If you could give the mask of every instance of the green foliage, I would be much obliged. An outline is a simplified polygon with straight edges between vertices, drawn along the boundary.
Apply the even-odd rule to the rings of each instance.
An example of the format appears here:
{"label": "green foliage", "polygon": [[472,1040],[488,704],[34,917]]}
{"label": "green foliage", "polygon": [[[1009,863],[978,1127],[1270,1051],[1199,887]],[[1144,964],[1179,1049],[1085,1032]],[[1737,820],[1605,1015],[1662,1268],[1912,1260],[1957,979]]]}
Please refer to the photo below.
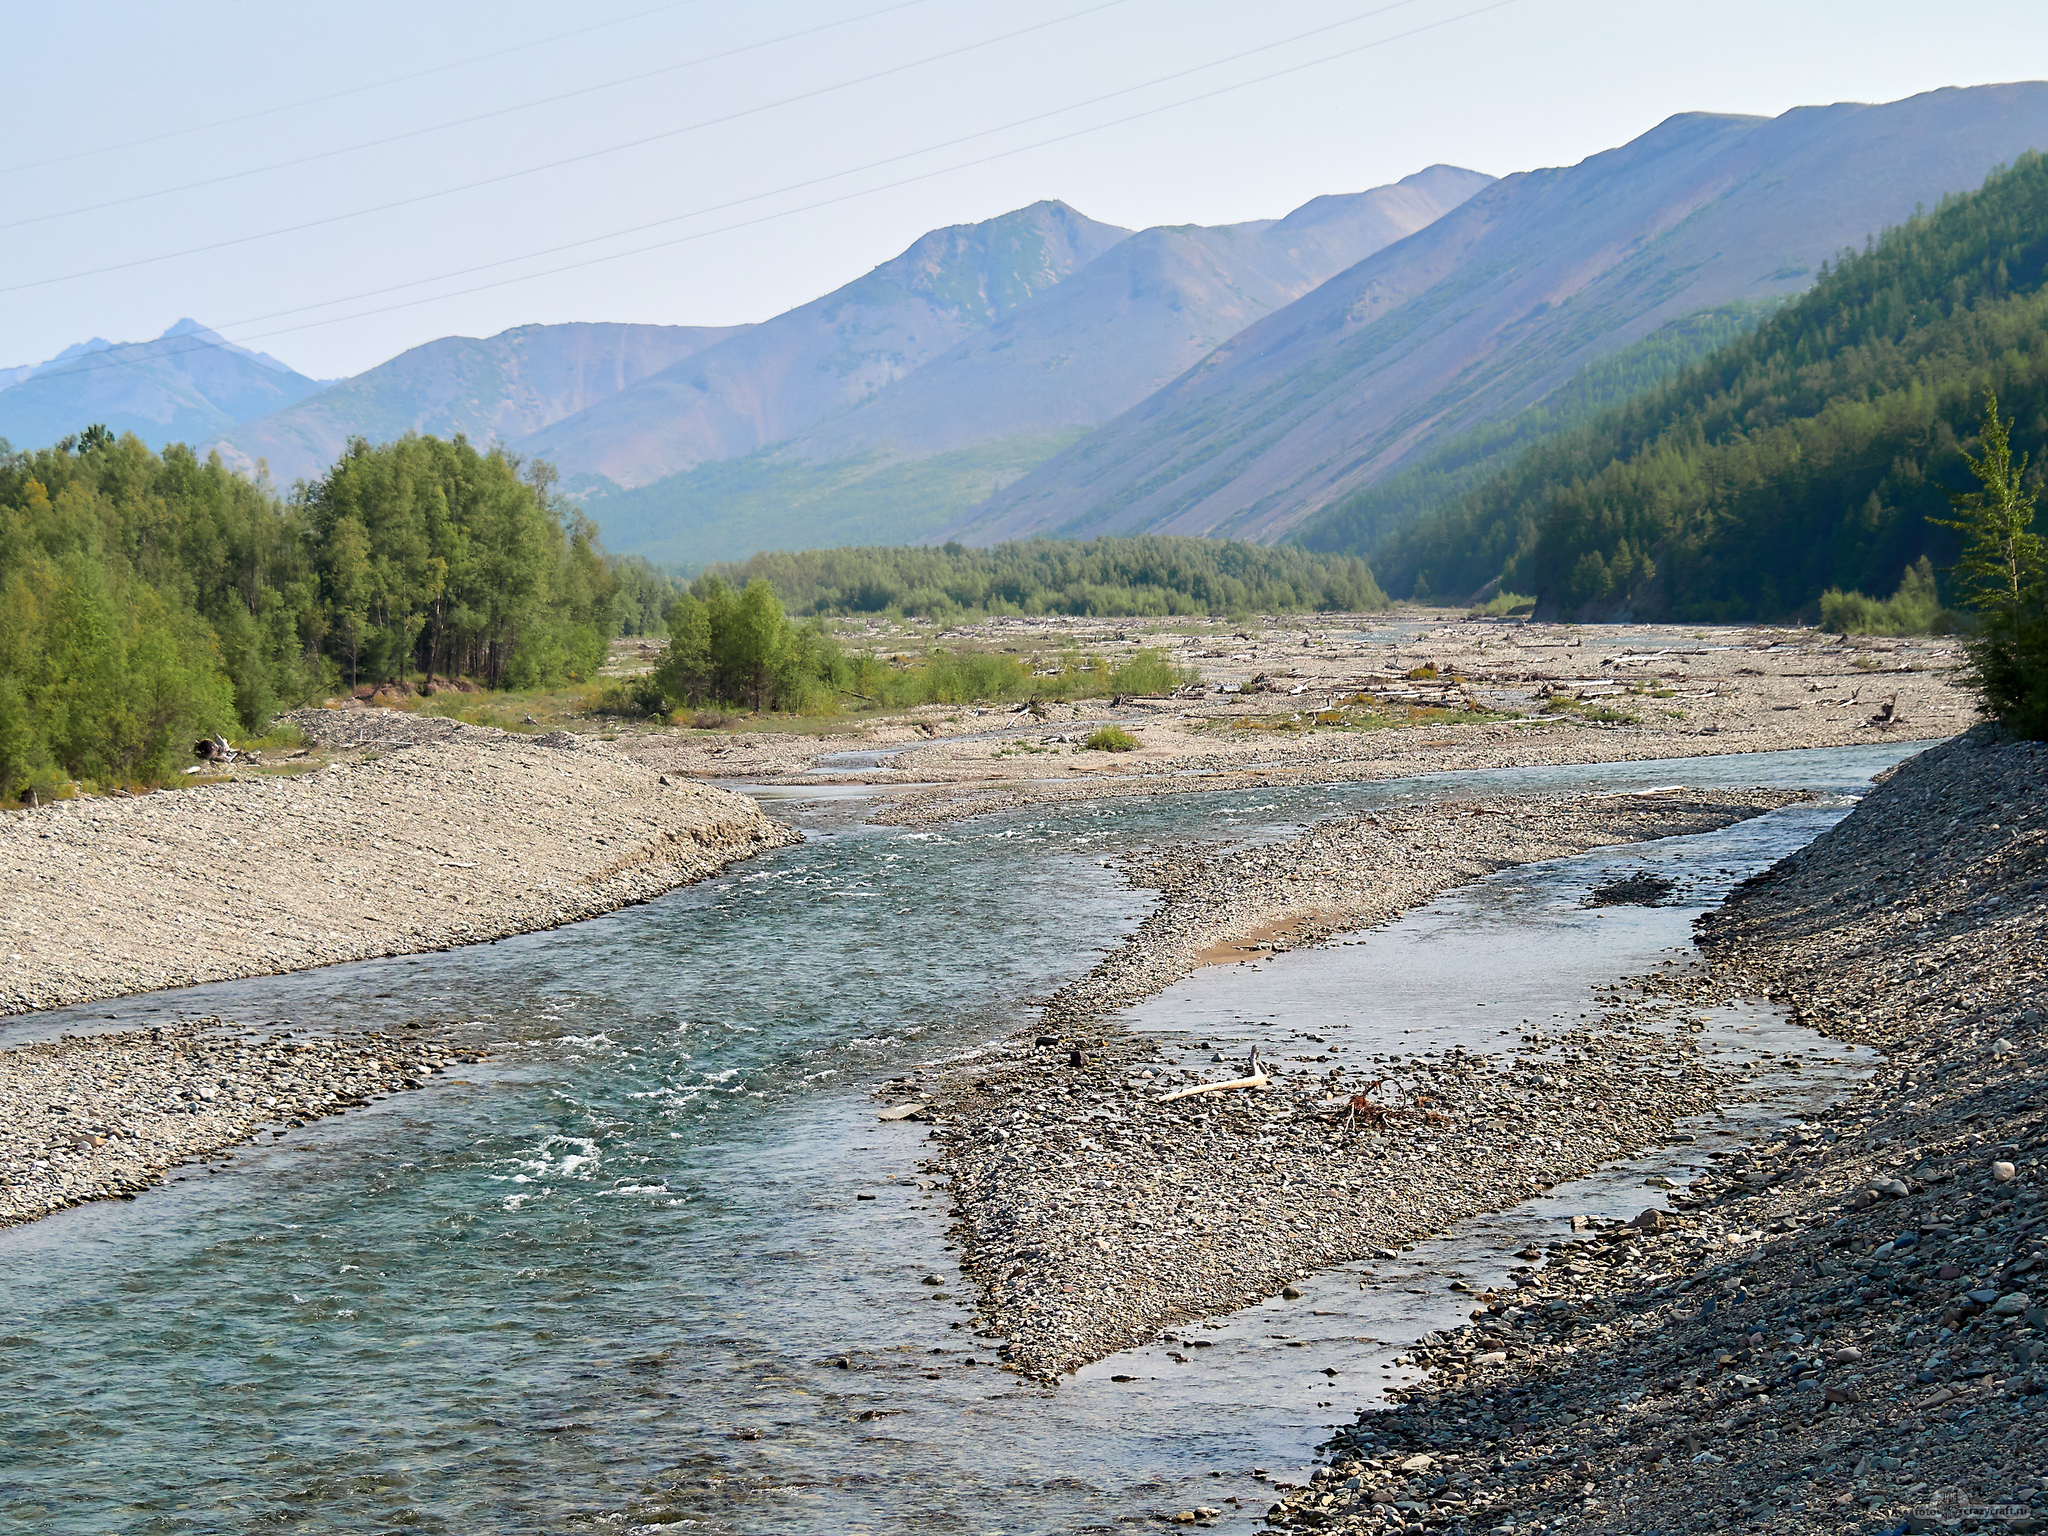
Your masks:
{"label": "green foliage", "polygon": [[1177,536],[1144,536],[1073,542],[1039,539],[976,550],[952,542],[942,547],[881,547],[756,554],[742,565],[718,568],[730,580],[768,579],[799,615],[885,613],[951,619],[966,613],[1148,617],[1246,612],[1364,611],[1385,607],[1386,600],[1366,563],[1354,557]]}
{"label": "green foliage", "polygon": [[1086,737],[1082,744],[1083,749],[1118,753],[1136,750],[1141,744],[1137,739],[1116,725],[1106,725],[1099,728]]}
{"label": "green foliage", "polygon": [[2048,739],[2048,564],[2041,539],[2032,532],[2038,492],[2023,485],[2027,456],[2013,463],[2008,423],[2000,417],[1996,395],[1987,390],[1979,434],[1984,451],[1966,459],[1980,490],[1950,495],[1957,517],[1935,520],[1964,534],[1958,569],[1971,606],[1987,617],[1983,634],[1970,646],[1967,675],[1984,713],[2014,732],[2036,739]]}
{"label": "green foliage", "polygon": [[789,620],[770,582],[756,578],[738,591],[712,576],[672,601],[664,617],[671,641],[651,679],[668,707],[724,703],[807,713],[827,713],[837,708],[838,694],[853,673],[831,638],[815,625],[798,625]]}
{"label": "green foliage", "polygon": [[[1432,585],[1426,578],[1417,602],[1438,588],[1461,594],[1481,586],[1502,567],[1505,549],[1472,548],[1456,535],[1473,533],[1466,507],[1472,493],[1537,443],[1548,441],[1676,374],[1710,352],[1750,330],[1782,301],[1733,303],[1684,316],[1612,356],[1591,363],[1541,401],[1508,418],[1476,425],[1434,448],[1419,461],[1317,513],[1303,523],[1290,541],[1310,549],[1349,552],[1370,558],[1389,548],[1396,589],[1414,593],[1416,576],[1432,564],[1442,569],[1444,579]],[[1403,541],[1400,537],[1429,517],[1442,524],[1428,539]],[[1474,569],[1489,572],[1475,581],[1468,578]]]}
{"label": "green foliage", "polygon": [[551,498],[552,472],[454,442],[414,437],[373,449],[358,440],[330,473],[286,503],[177,443],[156,456],[136,437],[91,430],[34,454],[0,450],[0,795],[62,776],[106,784],[160,781],[187,760],[200,734],[262,732],[275,711],[314,699],[339,677],[378,682],[421,670],[476,673],[504,685],[533,686],[592,675],[621,619],[621,582],[596,544],[595,527]]}
{"label": "green foliage", "polygon": [[1980,456],[1964,455],[1967,466],[1982,488],[1973,492],[1949,494],[1957,516],[1929,520],[1965,535],[1956,567],[1968,605],[1980,611],[2016,607],[2025,589],[2043,578],[2043,540],[2032,532],[2039,492],[2024,487],[2027,454],[2012,462],[2010,424],[2001,418],[1995,392],[1987,387],[1979,434],[1983,449]]}
{"label": "green foliage", "polygon": [[1931,560],[1925,556],[1905,570],[1893,598],[1882,600],[1833,588],[1821,594],[1821,628],[1844,635],[1898,635],[1954,633],[1960,617],[1942,605]]}
{"label": "green foliage", "polygon": [[1523,611],[1533,611],[1537,600],[1533,597],[1502,589],[1485,601],[1474,605],[1472,613],[1480,616],[1499,617]]}
{"label": "green foliage", "polygon": [[1546,606],[1566,613],[1708,620],[1785,617],[1814,610],[1823,591],[1880,591],[1924,554],[1939,568],[1953,556],[1955,542],[1929,518],[1948,514],[1987,384],[2015,411],[2014,445],[2039,450],[2048,426],[2048,161],[2030,152],[1975,193],[1950,198],[1821,273],[1814,288],[1738,340],[1589,425],[1532,448],[1511,469],[1375,555],[1395,590],[1425,574],[1437,590],[1473,591],[1491,580],[1540,594]]}
{"label": "green foliage", "polygon": [[2034,740],[2048,740],[2048,586],[2036,581],[2011,607],[1994,610],[1986,619],[1983,633],[1969,648],[1966,677],[1978,697],[1982,711],[2013,733]]}
{"label": "green foliage", "polygon": [[1193,670],[1175,667],[1164,651],[1154,647],[1142,647],[1131,658],[1112,670],[1109,677],[1109,691],[1120,694],[1163,694],[1197,680]]}

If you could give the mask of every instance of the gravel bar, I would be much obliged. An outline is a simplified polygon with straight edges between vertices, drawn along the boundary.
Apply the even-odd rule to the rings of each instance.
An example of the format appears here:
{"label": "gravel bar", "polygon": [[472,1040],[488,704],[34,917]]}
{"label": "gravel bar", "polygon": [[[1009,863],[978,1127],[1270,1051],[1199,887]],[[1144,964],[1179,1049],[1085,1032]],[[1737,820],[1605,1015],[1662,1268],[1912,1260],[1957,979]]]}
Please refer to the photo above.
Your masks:
{"label": "gravel bar", "polygon": [[[965,1273],[980,1288],[980,1331],[1004,1338],[1003,1357],[1019,1373],[1046,1381],[1188,1319],[1224,1313],[1275,1293],[1313,1269],[1398,1248],[1474,1212],[1500,1208],[1665,1139],[1675,1121],[1711,1108],[1724,1073],[1707,1065],[1669,1003],[1550,1037],[1541,1059],[1512,1061],[1454,1052],[1444,1060],[1381,1058],[1362,1071],[1269,1061],[1265,1090],[1159,1099],[1200,1077],[1166,1061],[1187,1043],[1126,1036],[1101,1020],[1254,933],[1263,951],[1386,920],[1446,889],[1508,866],[1632,841],[1709,831],[1788,802],[1784,793],[1679,791],[1628,795],[1492,798],[1350,818],[1315,826],[1290,843],[1252,848],[1179,850],[1134,877],[1163,888],[1161,907],[1100,967],[1053,998],[1043,1035],[888,1087],[938,1126],[938,1170],[952,1175]],[[1199,1075],[1218,1081],[1242,1070],[1226,1063]]]}
{"label": "gravel bar", "polygon": [[305,712],[295,718],[324,746],[358,753],[298,778],[256,777],[130,799],[77,799],[0,817],[0,1015],[156,990],[452,947],[570,923],[652,898],[798,837],[743,797],[701,784],[667,780],[606,747],[563,733],[537,738],[382,710]]}
{"label": "gravel bar", "polygon": [[361,1032],[337,1040],[243,1031],[210,1016],[153,1029],[63,1038],[9,1049],[0,1060],[0,1121],[9,1133],[0,1160],[0,1227],[34,1220],[59,1209],[96,1200],[130,1197],[160,1182],[172,1168],[251,1139],[268,1126],[275,1135],[392,1093],[418,1089],[452,1065],[485,1059],[474,1050],[456,1050],[435,1041]]}
{"label": "gravel bar", "polygon": [[1886,1053],[1877,1075],[1828,1113],[1730,1159],[1670,1200],[1672,1210],[1557,1243],[1514,1293],[1481,1296],[1469,1326],[1431,1337],[1417,1353],[1432,1374],[1337,1434],[1311,1484],[1269,1510],[1273,1527],[1348,1532],[1563,1532],[2048,1531],[2048,1026],[2042,972],[2048,957],[2048,745],[2008,742],[1983,728],[1901,764],[1838,826],[1745,887],[1699,925],[1705,976],[1644,982],[1672,993],[1765,988],[1812,1028]]}

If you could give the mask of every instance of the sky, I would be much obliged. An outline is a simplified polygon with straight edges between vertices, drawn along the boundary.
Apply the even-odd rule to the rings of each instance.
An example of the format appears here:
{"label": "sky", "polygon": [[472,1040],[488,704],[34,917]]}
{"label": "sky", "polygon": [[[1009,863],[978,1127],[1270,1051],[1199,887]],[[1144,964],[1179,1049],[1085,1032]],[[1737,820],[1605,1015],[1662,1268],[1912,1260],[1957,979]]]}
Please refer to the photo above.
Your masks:
{"label": "sky", "polygon": [[1096,219],[1132,227],[1276,217],[1319,194],[1364,190],[1443,162],[1497,174],[1580,161],[1685,110],[1775,115],[1798,105],[1894,99],[1945,86],[2048,77],[2048,6],[1984,0],[1957,26],[1924,0],[1399,0],[758,0],[358,1],[345,8],[302,0],[73,1],[61,7],[0,0],[10,63],[8,131],[0,143],[0,365],[36,362],[88,337],[143,340],[188,316],[320,379],[349,375],[438,336],[575,320],[719,325],[764,319],[849,281],[930,230],[1057,197]]}

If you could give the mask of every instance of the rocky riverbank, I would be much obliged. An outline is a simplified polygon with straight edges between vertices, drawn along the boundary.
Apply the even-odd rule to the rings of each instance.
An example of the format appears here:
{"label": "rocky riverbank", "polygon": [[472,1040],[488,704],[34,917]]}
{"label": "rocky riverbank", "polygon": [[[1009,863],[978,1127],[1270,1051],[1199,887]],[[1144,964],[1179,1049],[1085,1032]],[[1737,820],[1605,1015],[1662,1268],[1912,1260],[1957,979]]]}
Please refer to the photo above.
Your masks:
{"label": "rocky riverbank", "polygon": [[302,778],[253,777],[130,799],[73,800],[0,816],[0,1015],[128,994],[448,947],[564,924],[645,900],[796,837],[742,797],[701,784],[668,780],[600,744],[566,734],[536,738],[387,711],[308,711],[294,718],[337,758]]}
{"label": "rocky riverbank", "polygon": [[1261,953],[1387,919],[1451,886],[1507,866],[1620,843],[1707,831],[1786,802],[1782,794],[1675,792],[1634,795],[1498,798],[1395,811],[1318,826],[1289,843],[1254,848],[1180,850],[1133,877],[1164,891],[1158,911],[1098,968],[1054,997],[1038,1042],[891,1086],[938,1124],[942,1169],[953,1176],[965,1272],[981,1291],[980,1329],[1006,1338],[1005,1358],[1021,1372],[1045,1379],[1155,1335],[1163,1326],[1244,1306],[1327,1264],[1398,1247],[1474,1212],[1498,1208],[1666,1138],[1676,1121],[1710,1108],[1721,1085],[1663,999],[1590,1027],[1549,1033],[1540,1062],[1453,1054],[1329,1067],[1326,1053],[1261,1062],[1271,1081],[1258,1093],[1196,1094],[1161,1103],[1168,1091],[1249,1071],[1228,1061],[1194,1069],[1176,1061],[1182,1044],[1106,1031],[1101,1018],[1248,941]]}
{"label": "rocky riverbank", "polygon": [[248,1141],[268,1127],[274,1139],[311,1120],[352,1109],[384,1095],[423,1088],[438,1072],[484,1058],[429,1039],[366,1033],[337,1039],[240,1029],[214,1017],[145,1030],[64,1038],[10,1049],[0,1056],[0,1124],[7,1127],[6,1147],[0,1153],[0,1227],[34,1220],[59,1209],[101,1199],[128,1198],[162,1181],[171,1169]]}
{"label": "rocky riverbank", "polygon": [[1704,977],[1645,983],[1645,1003],[1700,987],[1763,986],[1813,1028],[1887,1053],[1879,1074],[1830,1113],[1724,1164],[1642,1222],[1559,1243],[1507,1293],[1481,1296],[1470,1326],[1431,1338],[1417,1354],[1432,1374],[1392,1409],[1370,1408],[1331,1444],[1329,1465],[1269,1513],[1274,1526],[1352,1533],[1403,1531],[1769,1531],[2048,1530],[2048,1047],[2042,967],[2048,955],[2048,748],[1977,732],[1903,763],[1843,822],[1701,921]]}

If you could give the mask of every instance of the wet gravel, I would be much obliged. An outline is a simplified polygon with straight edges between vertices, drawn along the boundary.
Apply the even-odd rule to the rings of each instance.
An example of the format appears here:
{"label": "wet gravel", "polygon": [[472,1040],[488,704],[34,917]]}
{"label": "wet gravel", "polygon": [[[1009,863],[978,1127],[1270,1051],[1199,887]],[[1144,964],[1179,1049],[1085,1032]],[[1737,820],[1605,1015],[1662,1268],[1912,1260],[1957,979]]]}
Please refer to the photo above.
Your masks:
{"label": "wet gravel", "polygon": [[417,1089],[458,1063],[480,1062],[482,1055],[427,1039],[369,1032],[341,1038],[293,1037],[290,1031],[244,1030],[210,1016],[153,1029],[61,1038],[15,1047],[0,1057],[0,1123],[7,1131],[0,1153],[0,1226],[12,1225],[93,1200],[130,1197],[162,1181],[170,1170],[270,1131],[273,1140],[298,1126],[389,1094]]}
{"label": "wet gravel", "polygon": [[1273,1526],[1343,1532],[2048,1530],[2048,1074],[2042,967],[2048,956],[2048,749],[1979,731],[1902,763],[1837,827],[1755,880],[1699,925],[1705,974],[1646,979],[1645,989],[1674,1003],[1762,987],[1821,1032],[1885,1052],[1878,1074],[1832,1110],[1719,1166],[1670,1199],[1672,1211],[1554,1243],[1507,1293],[1481,1295],[1469,1325],[1429,1339],[1416,1355],[1431,1375],[1337,1435],[1311,1487],[1289,1494],[1268,1513]]}
{"label": "wet gravel", "polygon": [[1339,820],[1275,846],[1174,849],[1132,878],[1162,888],[1161,906],[1104,964],[1051,999],[1042,1034],[888,1087],[888,1097],[938,1126],[936,1170],[951,1174],[965,1274],[979,1290],[979,1331],[1003,1339],[1004,1360],[1024,1375],[1048,1380],[1189,1319],[1215,1315],[1272,1295],[1315,1268],[1396,1249],[1469,1214],[1503,1207],[1668,1138],[1676,1121],[1709,1109],[1731,1076],[1705,1063],[1679,999],[1644,999],[1588,1028],[1549,1033],[1540,1048],[1509,1059],[1457,1051],[1330,1067],[1328,1055],[1262,1061],[1264,1087],[1160,1100],[1174,1089],[1247,1075],[1244,1061],[1185,1064],[1192,1042],[1126,1035],[1103,1018],[1248,940],[1262,953],[1388,919],[1445,889],[1510,865],[1618,843],[1714,830],[1795,798],[1776,792],[1498,798]]}

